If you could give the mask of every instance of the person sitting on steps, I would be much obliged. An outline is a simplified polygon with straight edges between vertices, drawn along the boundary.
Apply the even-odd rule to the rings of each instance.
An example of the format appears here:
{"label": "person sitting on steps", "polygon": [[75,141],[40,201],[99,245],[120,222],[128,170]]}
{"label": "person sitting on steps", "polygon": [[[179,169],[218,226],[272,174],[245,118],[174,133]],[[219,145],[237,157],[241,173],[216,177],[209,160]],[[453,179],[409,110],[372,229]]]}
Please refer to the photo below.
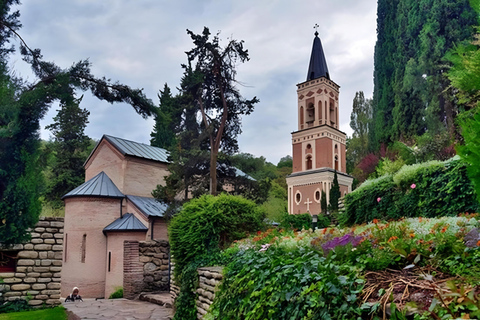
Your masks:
{"label": "person sitting on steps", "polygon": [[78,300],[83,302],[83,300],[79,294],[79,290],[78,287],[74,287],[72,292],[65,300],[65,302],[72,301],[76,301]]}

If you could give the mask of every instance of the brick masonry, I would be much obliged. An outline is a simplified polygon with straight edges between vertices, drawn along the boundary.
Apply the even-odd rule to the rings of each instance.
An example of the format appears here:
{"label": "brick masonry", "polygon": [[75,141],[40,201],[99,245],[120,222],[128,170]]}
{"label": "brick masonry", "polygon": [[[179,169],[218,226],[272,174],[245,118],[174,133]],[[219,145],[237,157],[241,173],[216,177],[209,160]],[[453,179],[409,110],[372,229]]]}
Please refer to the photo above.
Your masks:
{"label": "brick masonry", "polygon": [[169,275],[169,242],[161,239],[156,241],[124,241],[124,297],[132,299],[142,292],[149,292],[168,291],[170,278]]}
{"label": "brick masonry", "polygon": [[15,245],[7,248],[1,246],[0,251],[7,252],[18,252],[15,272],[0,273],[0,277],[3,283],[0,283],[0,303],[20,299],[28,299],[31,306],[52,305],[57,305],[61,303],[60,297],[61,277],[63,250],[63,238],[64,218],[42,217],[36,225],[31,231],[31,240],[27,243]]}

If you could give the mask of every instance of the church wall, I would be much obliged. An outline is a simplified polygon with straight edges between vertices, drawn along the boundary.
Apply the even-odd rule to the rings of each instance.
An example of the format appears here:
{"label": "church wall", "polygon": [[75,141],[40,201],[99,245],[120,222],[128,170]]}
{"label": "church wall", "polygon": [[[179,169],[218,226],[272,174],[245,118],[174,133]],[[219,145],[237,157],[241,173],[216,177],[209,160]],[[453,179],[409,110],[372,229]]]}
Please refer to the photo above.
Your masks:
{"label": "church wall", "polygon": [[151,192],[155,189],[158,184],[165,185],[164,177],[168,175],[168,170],[166,164],[127,156],[124,183],[124,189],[120,190],[125,194],[148,197],[152,197]]}
{"label": "church wall", "polygon": [[[321,184],[308,184],[310,185],[296,186],[293,189],[293,193],[294,209],[293,214],[301,214],[307,212],[307,202],[309,202],[308,207],[310,214],[319,214],[321,210],[321,204],[319,200],[318,203],[315,199],[315,194],[316,190],[322,191]],[[301,199],[299,203],[296,202],[296,197],[297,191],[301,193]]]}
{"label": "church wall", "polygon": [[156,219],[154,220],[153,229],[153,238],[156,240],[167,240],[168,242],[167,225],[164,219]]}
{"label": "church wall", "polygon": [[[342,159],[341,164],[341,172],[347,172],[346,169],[346,146],[344,144],[340,144],[341,155]],[[342,194],[343,196],[343,193]]]}
{"label": "church wall", "polygon": [[104,295],[106,299],[119,287],[123,287],[123,281],[124,277],[123,273],[124,267],[124,241],[145,241],[145,232],[109,232],[107,235],[106,267],[104,270],[106,275],[105,284],[105,291]]}
{"label": "church wall", "polygon": [[86,182],[101,172],[104,171],[121,192],[124,192],[124,164],[123,155],[116,150],[105,138],[97,148],[94,155],[89,160],[85,167]]}
{"label": "church wall", "polygon": [[331,139],[327,138],[320,138],[315,141],[315,145],[316,149],[314,150],[317,150],[315,160],[315,168],[319,168],[326,167],[333,168],[333,157],[332,144]]}
{"label": "church wall", "polygon": [[302,144],[300,143],[298,143],[293,145],[293,162],[292,173],[298,172],[303,170],[302,167],[303,162],[302,161]]}
{"label": "church wall", "polygon": [[66,297],[74,286],[79,286],[82,297],[89,298],[103,297],[105,292],[106,245],[106,237],[102,232],[105,227],[116,219],[120,217],[120,199],[89,197],[65,198],[64,254],[64,263],[62,272],[61,291],[62,297]]}

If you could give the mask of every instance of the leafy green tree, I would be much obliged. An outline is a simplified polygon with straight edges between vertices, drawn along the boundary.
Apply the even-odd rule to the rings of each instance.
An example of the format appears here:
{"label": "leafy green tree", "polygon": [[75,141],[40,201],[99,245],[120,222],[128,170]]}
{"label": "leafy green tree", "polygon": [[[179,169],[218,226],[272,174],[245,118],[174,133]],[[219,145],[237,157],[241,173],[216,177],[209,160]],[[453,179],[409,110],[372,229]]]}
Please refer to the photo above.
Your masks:
{"label": "leafy green tree", "polygon": [[51,166],[51,176],[48,182],[48,189],[46,193],[46,199],[53,203],[55,208],[63,205],[61,198],[66,193],[80,185],[85,181],[85,175],[83,163],[87,156],[90,144],[90,139],[84,132],[88,122],[89,111],[85,109],[81,109],[79,105],[83,97],[63,103],[57,115],[53,118],[54,122],[45,128],[52,131],[54,137],[53,150],[55,153],[55,157]]}
{"label": "leafy green tree", "polygon": [[368,154],[368,135],[370,123],[372,119],[372,103],[371,99],[365,99],[363,91],[356,92],[353,102],[353,106],[351,116],[350,126],[353,130],[353,134],[352,137],[347,139],[347,150],[346,154],[347,172],[351,173],[356,165]]}
{"label": "leafy green tree", "polygon": [[241,131],[241,115],[248,115],[253,111],[255,103],[259,100],[255,97],[250,100],[243,99],[235,85],[236,69],[237,63],[242,63],[249,60],[248,51],[243,48],[243,41],[230,40],[224,48],[221,47],[218,35],[210,39],[210,30],[205,27],[201,35],[194,34],[191,30],[187,30],[195,45],[193,49],[187,52],[188,66],[184,66],[187,73],[194,63],[193,71],[198,80],[190,87],[190,91],[201,116],[203,127],[203,132],[208,138],[210,157],[209,167],[210,171],[210,194],[217,195],[217,161],[221,145],[222,153],[230,154],[238,150],[236,138]]}
{"label": "leafy green tree", "polygon": [[281,158],[278,163],[277,166],[278,169],[285,167],[293,168],[293,160],[291,156],[289,155],[286,156]]}
{"label": "leafy green tree", "polygon": [[[63,69],[51,62],[44,61],[39,49],[30,49],[18,33],[20,26],[18,11],[10,13],[11,6],[20,3],[15,0],[0,1],[0,77],[0,137],[1,141],[0,148],[0,236],[2,243],[9,244],[23,241],[29,236],[26,230],[34,225],[37,220],[41,209],[39,196],[43,182],[38,165],[40,140],[38,135],[40,127],[39,123],[54,101],[59,101],[62,106],[71,102],[76,90],[90,90],[97,98],[110,102],[126,102],[133,106],[137,113],[145,117],[152,114],[154,107],[150,100],[145,97],[142,91],[119,83],[114,83],[104,78],[97,78],[91,74],[89,60],[83,60],[73,64],[70,68]],[[7,68],[6,63],[8,56],[15,49],[9,43],[14,37],[19,40],[22,59],[31,65],[36,80],[31,83],[9,76],[15,72]]]}
{"label": "leafy green tree", "polygon": [[341,195],[340,188],[339,186],[337,173],[335,170],[332,186],[330,190],[329,199],[330,201],[329,208],[331,212],[335,212],[338,211],[338,200],[340,199]]}

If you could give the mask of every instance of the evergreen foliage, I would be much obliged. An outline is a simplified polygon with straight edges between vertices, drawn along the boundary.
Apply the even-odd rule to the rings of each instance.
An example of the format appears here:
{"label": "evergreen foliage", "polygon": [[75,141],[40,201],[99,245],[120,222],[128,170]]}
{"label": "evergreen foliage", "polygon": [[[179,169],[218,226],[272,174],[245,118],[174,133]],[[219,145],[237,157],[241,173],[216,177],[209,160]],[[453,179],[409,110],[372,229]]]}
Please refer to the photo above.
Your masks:
{"label": "evergreen foliage", "polygon": [[474,188],[467,176],[467,164],[458,157],[444,162],[434,161],[411,165],[405,165],[394,175],[388,174],[378,178],[366,181],[358,188],[344,198],[345,211],[341,218],[342,222],[350,224],[359,224],[377,219],[399,219],[403,217],[430,217],[453,216],[466,212],[477,212],[480,207]]}
{"label": "evergreen foliage", "polygon": [[393,0],[379,0],[377,10],[377,39],[374,58],[374,72],[373,121],[369,130],[370,150],[378,150],[381,143],[389,143],[396,140],[409,141],[414,137],[429,132],[433,136],[445,131],[454,132],[454,119],[459,107],[454,100],[449,82],[445,77],[446,67],[443,59],[448,51],[454,44],[471,38],[477,18],[467,0]]}
{"label": "evergreen foliage", "polygon": [[322,213],[326,213],[328,209],[328,206],[326,194],[325,190],[322,190],[321,197],[321,211]]}
{"label": "evergreen foliage", "polygon": [[[114,83],[104,77],[98,78],[91,74],[89,60],[83,60],[73,64],[70,68],[63,69],[53,63],[43,60],[40,49],[30,49],[18,33],[20,26],[18,11],[10,13],[11,6],[19,3],[19,1],[8,0],[0,2],[0,140],[0,238],[3,244],[20,243],[28,237],[26,230],[35,225],[41,210],[39,199],[41,187],[44,183],[39,165],[39,123],[54,101],[59,101],[61,105],[67,105],[72,102],[76,90],[90,90],[97,98],[110,102],[127,102],[141,115],[145,117],[152,114],[154,107],[141,90],[131,88],[118,82]],[[18,39],[23,60],[30,64],[35,76],[35,82],[28,83],[9,75],[14,72],[6,67],[7,56],[15,49],[8,45],[13,38]]]}
{"label": "evergreen foliage", "polygon": [[166,83],[162,92],[162,89],[158,96],[160,103],[160,105],[155,115],[155,123],[153,131],[151,134],[152,139],[149,141],[152,146],[168,149],[175,145],[175,127],[179,125],[178,123],[181,119],[181,115],[179,115],[179,108],[175,105],[178,103],[176,98],[172,94],[170,89]]}
{"label": "evergreen foliage", "polygon": [[45,128],[51,130],[54,136],[53,151],[55,153],[47,185],[46,199],[53,203],[56,207],[63,205],[60,199],[65,194],[82,184],[85,180],[85,174],[83,164],[88,154],[90,143],[90,138],[84,132],[88,122],[89,111],[85,109],[81,109],[79,105],[83,97],[77,99],[73,99],[62,104],[58,113],[53,119],[55,122]]}
{"label": "evergreen foliage", "polygon": [[334,177],[331,189],[330,188],[329,201],[330,199],[329,208],[331,212],[335,212],[338,211],[338,202],[341,196],[340,188],[339,186],[337,173],[335,170],[334,175]]}
{"label": "evergreen foliage", "polygon": [[236,87],[236,67],[238,63],[243,63],[249,60],[248,51],[243,48],[243,41],[230,40],[226,46],[222,48],[218,34],[210,40],[210,31],[206,26],[201,34],[196,34],[189,30],[187,32],[193,40],[195,47],[186,53],[188,58],[188,65],[183,65],[186,75],[193,74],[194,80],[187,89],[193,99],[193,103],[201,117],[202,133],[208,141],[210,157],[209,169],[210,173],[210,194],[217,195],[217,163],[220,147],[223,154],[232,154],[238,150],[237,135],[241,133],[241,116],[250,114],[258,100],[255,96],[252,100],[244,99]]}

